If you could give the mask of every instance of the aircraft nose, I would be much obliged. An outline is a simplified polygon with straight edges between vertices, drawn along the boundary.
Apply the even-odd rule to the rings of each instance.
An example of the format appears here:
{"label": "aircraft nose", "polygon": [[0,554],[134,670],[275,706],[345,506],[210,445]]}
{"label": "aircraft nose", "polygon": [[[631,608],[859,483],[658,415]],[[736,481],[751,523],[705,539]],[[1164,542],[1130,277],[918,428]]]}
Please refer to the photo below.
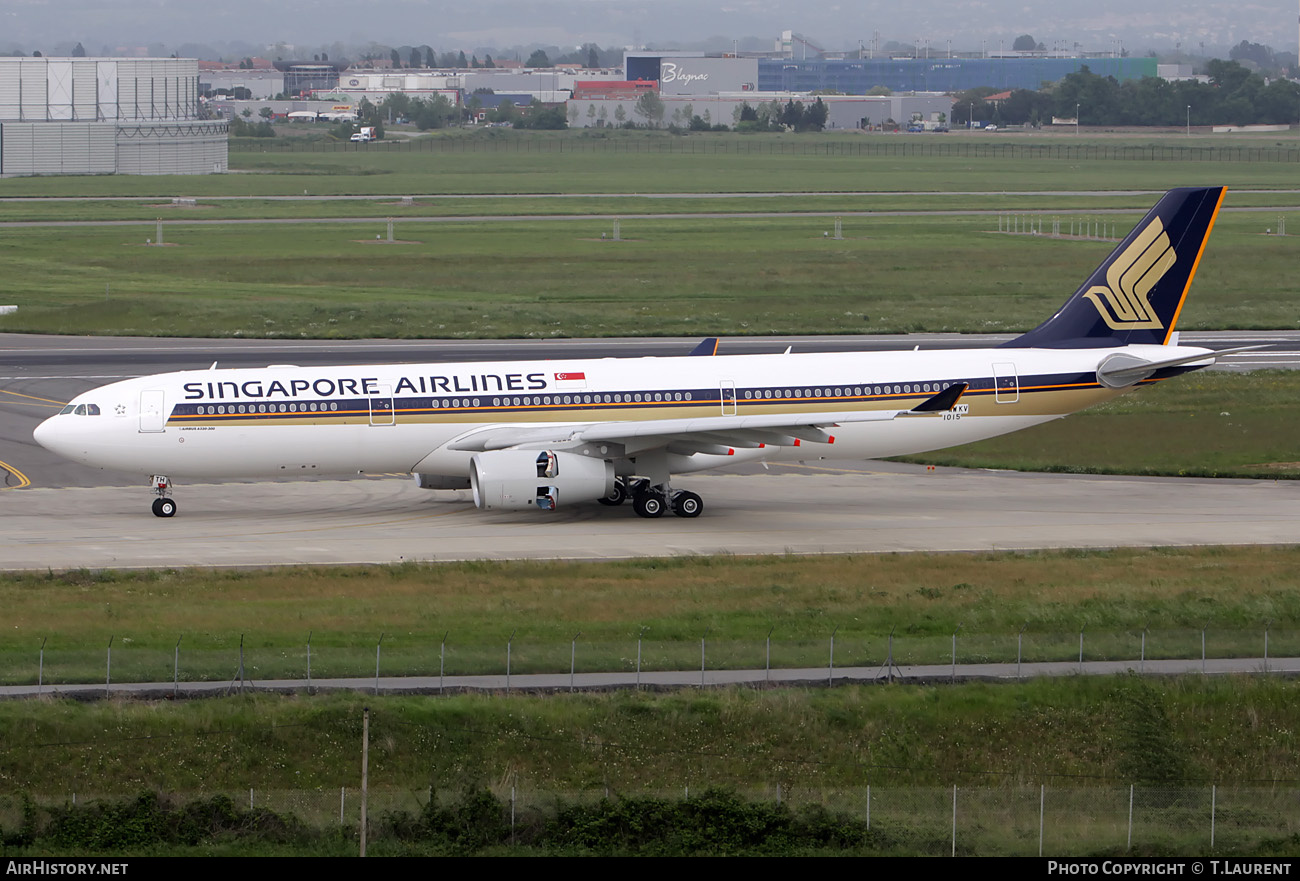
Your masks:
{"label": "aircraft nose", "polygon": [[56,417],[51,417],[38,424],[33,432],[33,439],[44,448],[53,452],[59,453],[64,445],[61,441],[65,438],[65,433],[60,428],[60,420]]}

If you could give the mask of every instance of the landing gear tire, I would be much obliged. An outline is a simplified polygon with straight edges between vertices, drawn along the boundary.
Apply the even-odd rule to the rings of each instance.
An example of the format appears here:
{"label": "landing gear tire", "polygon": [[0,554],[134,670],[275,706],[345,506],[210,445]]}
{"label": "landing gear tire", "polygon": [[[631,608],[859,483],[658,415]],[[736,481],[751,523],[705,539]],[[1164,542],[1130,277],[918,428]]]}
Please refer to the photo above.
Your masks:
{"label": "landing gear tire", "polygon": [[172,498],[156,498],[152,505],[152,511],[154,515],[158,517],[169,518],[174,516],[178,507]]}
{"label": "landing gear tire", "polygon": [[597,500],[601,504],[612,507],[621,505],[628,499],[629,495],[628,491],[625,485],[621,480],[617,480],[608,495]]}
{"label": "landing gear tire", "polygon": [[633,507],[636,515],[646,518],[657,518],[663,516],[666,506],[662,496],[654,492],[646,492],[635,495],[633,502]]}
{"label": "landing gear tire", "polygon": [[694,518],[699,516],[704,508],[701,497],[693,492],[681,491],[673,496],[673,513],[677,516],[687,518]]}

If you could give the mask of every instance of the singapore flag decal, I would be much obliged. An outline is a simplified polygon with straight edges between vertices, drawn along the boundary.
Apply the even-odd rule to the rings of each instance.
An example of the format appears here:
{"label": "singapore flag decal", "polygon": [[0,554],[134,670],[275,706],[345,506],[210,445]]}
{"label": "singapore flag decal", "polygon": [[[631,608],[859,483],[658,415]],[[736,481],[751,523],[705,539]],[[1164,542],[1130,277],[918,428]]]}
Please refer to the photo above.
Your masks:
{"label": "singapore flag decal", "polygon": [[566,371],[554,373],[555,387],[558,390],[582,389],[586,387],[586,376],[584,371]]}

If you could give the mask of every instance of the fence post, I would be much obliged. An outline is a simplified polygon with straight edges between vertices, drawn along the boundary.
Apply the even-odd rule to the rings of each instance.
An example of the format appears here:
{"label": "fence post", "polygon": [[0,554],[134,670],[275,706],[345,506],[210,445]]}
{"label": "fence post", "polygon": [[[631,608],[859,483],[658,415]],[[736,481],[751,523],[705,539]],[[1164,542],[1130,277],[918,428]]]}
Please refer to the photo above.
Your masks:
{"label": "fence post", "polygon": [[1145,643],[1149,625],[1144,625],[1141,635],[1140,662],[1140,674],[1144,674],[1145,670]]}
{"label": "fence post", "polygon": [[244,690],[244,678],[245,674],[244,659],[244,634],[241,633],[239,645],[239,662],[238,673],[240,693],[242,694]]}
{"label": "fence post", "polygon": [[366,706],[363,710],[363,730],[361,788],[360,825],[360,856],[364,857],[366,853],[367,838],[368,788],[368,748],[370,711]]}
{"label": "fence post", "polygon": [[449,631],[444,633],[440,647],[440,665],[439,688],[439,693],[443,694],[445,669],[445,644]]}
{"label": "fence post", "polygon": [[1210,848],[1212,852],[1215,845],[1215,830],[1216,812],[1217,790],[1217,785],[1212,784],[1211,801],[1211,817],[1210,840]]}
{"label": "fence post", "polygon": [[42,693],[43,685],[43,653],[47,637],[42,637],[42,641],[39,649],[38,668],[38,696]]}
{"label": "fence post", "polygon": [[835,636],[838,631],[838,625],[834,630],[830,639],[829,665],[828,668],[828,687],[833,685],[833,672]]}
{"label": "fence post", "polygon": [[375,684],[374,692],[377,697],[379,694],[379,688],[380,666],[382,641],[385,635],[382,631],[376,649],[376,661]]}
{"label": "fence post", "polygon": [[769,630],[766,639],[765,666],[765,682],[770,684],[770,649],[771,635],[774,629],[774,624]]}
{"label": "fence post", "polygon": [[956,832],[957,816],[957,787],[955,783],[953,786],[952,807],[952,829],[951,852],[951,856],[955,857]]}
{"label": "fence post", "polygon": [[1133,817],[1134,793],[1134,785],[1130,784],[1130,793],[1128,817],[1128,821],[1127,842],[1126,849],[1131,851],[1132,841]]}
{"label": "fence post", "polygon": [[1081,627],[1079,638],[1079,658],[1078,662],[1079,666],[1079,672],[1082,673],[1083,667],[1083,655],[1084,633],[1084,628]]}
{"label": "fence post", "polygon": [[1201,629],[1202,664],[1202,674],[1206,675],[1206,631],[1208,628],[1208,622]]}
{"label": "fence post", "polygon": [[514,636],[517,632],[517,628],[508,639],[507,650],[506,685],[507,691],[509,694],[511,682],[511,664],[512,644]]}
{"label": "fence post", "polygon": [[1041,859],[1043,855],[1044,824],[1045,802],[1045,784],[1040,784],[1040,816],[1039,839],[1039,848],[1038,855]]}
{"label": "fence post", "polygon": [[174,698],[178,695],[179,651],[179,647],[183,638],[183,634],[178,639],[174,649],[174,681],[173,694]]}
{"label": "fence post", "polygon": [[646,628],[642,626],[638,635],[637,646],[636,686],[639,691],[641,682],[642,648],[642,643],[644,631]]}
{"label": "fence post", "polygon": [[581,635],[580,630],[573,638],[571,644],[571,664],[570,687],[570,691],[574,692],[574,683],[576,664],[576,641]]}
{"label": "fence post", "polygon": [[106,673],[106,697],[109,694],[111,686],[111,648],[113,640],[116,636],[110,636],[107,648]]}
{"label": "fence post", "polygon": [[1017,680],[1021,680],[1021,666],[1022,656],[1023,634],[1027,626],[1027,621],[1021,628],[1018,634],[1017,661]]}
{"label": "fence post", "polygon": [[956,644],[957,634],[963,624],[959,622],[952,635],[952,653],[951,660],[952,666],[951,681],[955,684],[956,664]]}
{"label": "fence post", "polygon": [[1271,624],[1271,619],[1265,622],[1264,637],[1264,673],[1268,674],[1268,654],[1269,632]]}
{"label": "fence post", "polygon": [[345,820],[345,795],[346,787],[341,785],[340,792],[339,826],[343,827]]}
{"label": "fence post", "polygon": [[704,634],[701,638],[701,676],[700,685],[702,689],[705,684],[706,650],[706,640],[711,628],[707,628]]}
{"label": "fence post", "polygon": [[306,645],[307,653],[306,657],[307,663],[307,688],[310,693],[312,686],[311,661],[311,640],[314,631],[309,631],[309,633]]}

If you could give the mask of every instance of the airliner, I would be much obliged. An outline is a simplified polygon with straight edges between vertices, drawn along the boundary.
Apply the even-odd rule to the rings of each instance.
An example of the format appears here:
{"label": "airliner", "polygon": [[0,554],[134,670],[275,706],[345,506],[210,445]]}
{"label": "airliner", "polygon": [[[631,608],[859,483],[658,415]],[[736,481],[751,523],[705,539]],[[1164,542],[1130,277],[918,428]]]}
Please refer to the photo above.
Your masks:
{"label": "airliner", "polygon": [[43,447],[83,464],[150,475],[155,516],[175,516],[174,479],[408,472],[422,489],[470,489],[477,508],[551,510],[592,502],[615,506],[628,501],[640,517],[698,517],[705,507],[700,495],[674,485],[674,477],[738,462],[880,458],[950,447],[1029,428],[1112,398],[1130,389],[1208,366],[1226,352],[1179,345],[1174,328],[1227,190],[1210,187],[1169,190],[1056,313],[1031,331],[995,347],[957,350],[717,355],[717,339],[708,339],[686,356],[301,368],[294,366],[183,371],[119,381],[80,395],[36,428],[34,437]]}

